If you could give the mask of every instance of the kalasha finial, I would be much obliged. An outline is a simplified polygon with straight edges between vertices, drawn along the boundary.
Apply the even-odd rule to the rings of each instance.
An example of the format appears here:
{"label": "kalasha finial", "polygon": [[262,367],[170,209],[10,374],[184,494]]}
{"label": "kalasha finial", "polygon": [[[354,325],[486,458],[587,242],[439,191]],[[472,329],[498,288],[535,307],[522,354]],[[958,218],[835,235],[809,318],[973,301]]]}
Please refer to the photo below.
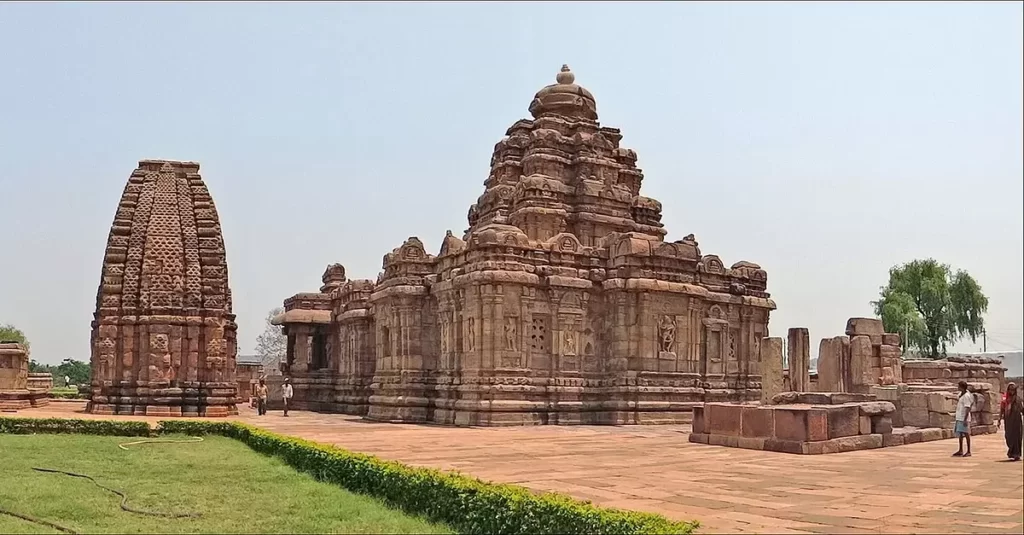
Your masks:
{"label": "kalasha finial", "polygon": [[567,64],[563,64],[560,71],[556,76],[557,83],[565,85],[573,84],[575,79],[574,75]]}

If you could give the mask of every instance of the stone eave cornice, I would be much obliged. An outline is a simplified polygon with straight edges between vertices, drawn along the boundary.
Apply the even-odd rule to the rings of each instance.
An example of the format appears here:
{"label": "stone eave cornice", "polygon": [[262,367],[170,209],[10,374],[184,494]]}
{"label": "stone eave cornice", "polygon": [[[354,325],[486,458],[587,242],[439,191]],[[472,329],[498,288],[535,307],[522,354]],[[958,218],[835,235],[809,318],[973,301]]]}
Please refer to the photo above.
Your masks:
{"label": "stone eave cornice", "polygon": [[282,326],[294,324],[330,324],[332,313],[330,310],[294,309],[285,312],[276,316],[271,320],[271,324]]}

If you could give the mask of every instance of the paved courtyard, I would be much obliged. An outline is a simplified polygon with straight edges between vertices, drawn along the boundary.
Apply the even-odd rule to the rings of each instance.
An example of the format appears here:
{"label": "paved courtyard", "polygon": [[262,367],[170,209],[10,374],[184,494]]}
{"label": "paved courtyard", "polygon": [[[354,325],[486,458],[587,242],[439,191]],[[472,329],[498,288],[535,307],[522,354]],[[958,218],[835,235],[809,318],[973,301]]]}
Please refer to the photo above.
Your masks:
{"label": "paved courtyard", "polygon": [[[687,441],[688,426],[552,426],[466,429],[429,426],[372,423],[350,416],[295,412],[286,419],[277,411],[261,418],[245,407],[238,419],[267,429],[415,465],[456,470],[482,479],[562,492],[607,506],[661,513],[676,519],[700,519],[704,533],[1024,533],[1024,463],[1004,463],[1005,447],[1001,434],[975,437],[973,458],[950,459],[957,443],[952,439],[876,450],[817,456],[802,456],[692,444]],[[81,412],[81,404],[53,404],[45,408],[20,411],[17,416],[92,417]],[[159,418],[117,417],[154,421]]]}

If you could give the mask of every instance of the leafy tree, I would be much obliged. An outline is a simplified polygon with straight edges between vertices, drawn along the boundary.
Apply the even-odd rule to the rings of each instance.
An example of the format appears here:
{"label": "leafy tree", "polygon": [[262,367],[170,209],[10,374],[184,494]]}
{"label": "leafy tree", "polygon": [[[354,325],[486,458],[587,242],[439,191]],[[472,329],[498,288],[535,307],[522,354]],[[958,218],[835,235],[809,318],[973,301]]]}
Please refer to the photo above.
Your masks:
{"label": "leafy tree", "polygon": [[63,380],[65,376],[70,377],[71,383],[81,385],[90,383],[91,377],[91,366],[89,363],[80,361],[70,358],[65,358],[53,371],[55,383],[63,386]]}
{"label": "leafy tree", "polygon": [[982,292],[980,285],[965,271],[959,270],[954,273],[948,265],[939,263],[933,259],[913,261],[890,269],[888,285],[882,287],[879,300],[872,302],[876,315],[882,319],[886,332],[901,333],[905,349],[914,348],[920,353],[931,358],[939,358],[945,354],[947,347],[968,336],[974,342],[984,331],[983,314],[987,311],[988,299]]}
{"label": "leafy tree", "polygon": [[54,368],[52,366],[39,363],[33,359],[30,359],[29,364],[29,373],[53,373]]}
{"label": "leafy tree", "polygon": [[261,362],[266,373],[270,373],[278,369],[279,363],[284,361],[287,349],[287,337],[283,335],[281,327],[271,324],[274,317],[284,312],[284,308],[273,308],[268,314],[265,320],[265,330],[257,338],[255,351]]}
{"label": "leafy tree", "polygon": [[21,330],[10,324],[0,324],[0,341],[10,341],[22,343],[27,349],[29,346],[29,341]]}

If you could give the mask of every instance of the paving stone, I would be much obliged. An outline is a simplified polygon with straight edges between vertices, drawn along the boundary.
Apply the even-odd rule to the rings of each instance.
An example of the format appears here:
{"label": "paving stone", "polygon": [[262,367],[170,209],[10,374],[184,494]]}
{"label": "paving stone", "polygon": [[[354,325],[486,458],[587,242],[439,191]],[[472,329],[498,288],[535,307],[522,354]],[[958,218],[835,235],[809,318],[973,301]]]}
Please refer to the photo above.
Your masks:
{"label": "paving stone", "polygon": [[[486,480],[517,484],[539,491],[558,491],[602,505],[659,513],[678,520],[700,520],[702,533],[1024,533],[1024,463],[1000,463],[1006,453],[1002,433],[972,437],[973,458],[956,460],[948,456],[956,447],[956,440],[938,440],[895,447],[834,454],[809,461],[807,456],[688,443],[689,426],[545,426],[498,428],[452,428],[367,422],[353,416],[292,411],[289,419],[274,411],[263,417],[244,407],[237,419],[272,431],[406,463],[445,469],[456,467],[460,472]],[[81,406],[50,406],[19,411],[16,416],[135,420],[157,422],[160,418],[141,416],[106,417],[81,413]]]}

